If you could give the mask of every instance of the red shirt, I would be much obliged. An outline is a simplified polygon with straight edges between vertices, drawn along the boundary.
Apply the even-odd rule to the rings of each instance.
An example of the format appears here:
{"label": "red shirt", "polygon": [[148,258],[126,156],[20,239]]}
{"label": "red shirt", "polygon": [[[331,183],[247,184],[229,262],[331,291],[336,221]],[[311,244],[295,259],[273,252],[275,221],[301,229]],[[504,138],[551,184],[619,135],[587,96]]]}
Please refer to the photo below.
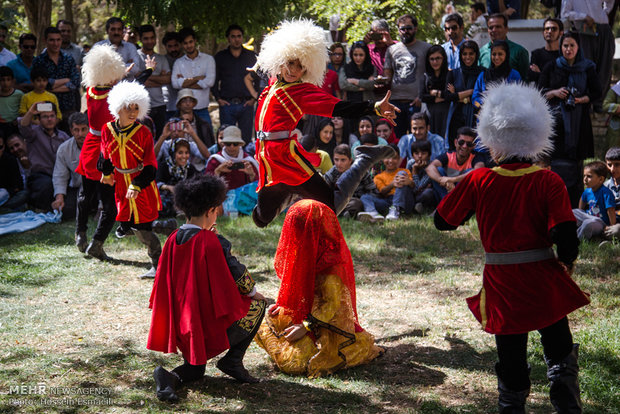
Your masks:
{"label": "red shirt", "polygon": [[332,95],[332,96],[336,96],[338,91],[340,91],[338,75],[334,70],[328,69],[325,75],[324,81],[321,87],[322,90]]}

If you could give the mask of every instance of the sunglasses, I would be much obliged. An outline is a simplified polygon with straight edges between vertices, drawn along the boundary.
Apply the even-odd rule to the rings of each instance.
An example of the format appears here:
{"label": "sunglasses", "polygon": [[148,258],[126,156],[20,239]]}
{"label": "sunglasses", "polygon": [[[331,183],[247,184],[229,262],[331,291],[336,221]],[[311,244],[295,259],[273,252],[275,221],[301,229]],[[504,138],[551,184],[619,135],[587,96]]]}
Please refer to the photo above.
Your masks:
{"label": "sunglasses", "polygon": [[457,143],[460,146],[466,146],[470,148],[473,148],[475,145],[476,144],[472,141],[466,141],[462,139],[460,140],[458,140]]}
{"label": "sunglasses", "polygon": [[230,146],[239,146],[244,144],[238,143],[223,143],[223,145],[227,147]]}
{"label": "sunglasses", "polygon": [[398,30],[402,32],[406,31],[410,31],[414,29],[414,26],[401,26],[403,27],[399,27]]}
{"label": "sunglasses", "polygon": [[34,45],[22,45],[21,48],[24,49],[32,49],[32,50],[36,49],[36,46]]}
{"label": "sunglasses", "polygon": [[454,25],[452,26],[447,26],[443,29],[446,31],[454,31],[458,30],[459,25]]}

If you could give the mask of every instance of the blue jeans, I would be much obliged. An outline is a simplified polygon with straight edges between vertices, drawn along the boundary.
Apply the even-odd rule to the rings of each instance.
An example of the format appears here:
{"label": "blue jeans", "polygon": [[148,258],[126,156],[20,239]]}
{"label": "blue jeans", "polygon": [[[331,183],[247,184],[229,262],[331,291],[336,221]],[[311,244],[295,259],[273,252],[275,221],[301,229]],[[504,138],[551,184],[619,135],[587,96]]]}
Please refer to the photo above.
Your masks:
{"label": "blue jeans", "polygon": [[237,104],[228,104],[230,105],[220,106],[219,110],[220,118],[220,124],[238,125],[241,130],[243,139],[247,143],[252,140],[254,107],[253,105]]}
{"label": "blue jeans", "polygon": [[200,118],[207,122],[212,126],[212,121],[209,112],[208,107],[206,107],[199,110],[194,110],[195,114],[199,116],[200,116]]}
{"label": "blue jeans", "polygon": [[[431,180],[432,182],[433,190],[434,190],[437,202],[441,201],[442,199],[448,192],[445,187],[441,186],[437,181]],[[437,167],[437,169],[439,173],[442,177],[447,175],[443,167]],[[472,169],[468,169],[461,172],[461,174],[465,174],[471,170]]]}
{"label": "blue jeans", "polygon": [[360,199],[364,207],[364,212],[378,212],[383,215],[387,215],[393,200],[393,196],[389,196],[385,198],[381,198],[372,194],[363,194]]}

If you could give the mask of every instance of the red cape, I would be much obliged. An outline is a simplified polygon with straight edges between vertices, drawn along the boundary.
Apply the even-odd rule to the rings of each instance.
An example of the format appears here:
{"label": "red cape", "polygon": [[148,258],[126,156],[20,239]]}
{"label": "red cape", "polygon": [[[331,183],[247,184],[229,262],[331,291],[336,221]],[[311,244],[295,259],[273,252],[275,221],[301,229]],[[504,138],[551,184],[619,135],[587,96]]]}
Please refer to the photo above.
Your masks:
{"label": "red cape", "polygon": [[186,361],[193,365],[201,365],[230,347],[226,332],[227,328],[247,314],[251,299],[241,295],[227,266],[221,245],[214,233],[203,229],[189,241],[179,246],[176,242],[176,231],[169,236],[162,251],[150,300],[152,311],[151,326],[147,343],[147,349],[168,353],[176,353],[178,347]]}

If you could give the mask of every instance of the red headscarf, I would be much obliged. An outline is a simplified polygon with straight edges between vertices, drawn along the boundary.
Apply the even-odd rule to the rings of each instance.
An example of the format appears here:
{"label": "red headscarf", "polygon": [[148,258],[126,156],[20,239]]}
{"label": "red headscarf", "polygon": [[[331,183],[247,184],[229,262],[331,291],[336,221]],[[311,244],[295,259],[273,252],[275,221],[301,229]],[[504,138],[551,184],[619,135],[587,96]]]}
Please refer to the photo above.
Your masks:
{"label": "red headscarf", "polygon": [[355,280],[351,255],[334,212],[324,204],[314,200],[306,199],[294,204],[287,213],[276,253],[274,266],[276,273],[281,280],[277,305],[289,310],[294,324],[300,323],[311,313],[315,292],[315,277],[330,268],[330,274],[337,274],[349,291],[356,320],[356,328],[358,328],[356,305]]}
{"label": "red headscarf", "polygon": [[376,130],[377,124],[380,124],[385,123],[390,127],[391,131],[391,133],[387,140],[388,144],[398,144],[400,138],[396,136],[394,129],[394,125],[386,118],[380,118],[375,125],[375,133],[376,135]]}

